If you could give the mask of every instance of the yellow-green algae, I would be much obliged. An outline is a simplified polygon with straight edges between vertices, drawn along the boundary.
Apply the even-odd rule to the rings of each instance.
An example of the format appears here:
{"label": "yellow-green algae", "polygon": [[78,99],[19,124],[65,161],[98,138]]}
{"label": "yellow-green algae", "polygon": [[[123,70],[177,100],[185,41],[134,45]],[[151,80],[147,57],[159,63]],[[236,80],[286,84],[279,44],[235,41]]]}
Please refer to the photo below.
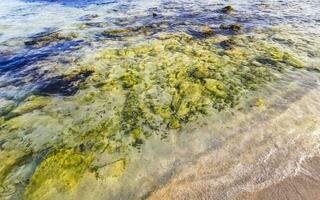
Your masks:
{"label": "yellow-green algae", "polygon": [[31,153],[31,152],[19,150],[11,150],[7,151],[0,151],[0,161],[1,159],[0,166],[0,185],[1,187],[6,177],[15,166],[24,161],[24,159],[30,155]]}
{"label": "yellow-green algae", "polygon": [[[228,108],[237,108],[240,101],[248,92],[258,89],[276,78],[275,74],[284,73],[286,68],[294,67],[299,68],[303,67],[303,63],[290,54],[270,45],[246,36],[234,36],[228,48],[223,48],[222,43],[231,38],[221,37],[214,37],[198,40],[186,34],[161,34],[157,38],[136,44],[102,51],[98,53],[92,62],[88,62],[79,67],[71,69],[65,74],[66,78],[79,71],[93,71],[92,75],[81,85],[81,89],[73,96],[67,98],[32,96],[1,119],[0,140],[5,139],[11,140],[3,148],[9,150],[13,148],[22,149],[26,146],[36,152],[48,147],[58,149],[47,156],[37,168],[25,190],[24,199],[47,199],[48,193],[72,191],[81,178],[83,173],[88,169],[95,171],[107,165],[99,163],[95,158],[116,154],[122,157],[129,150],[140,146],[151,134],[158,134],[167,135],[169,129],[178,129],[191,120],[195,120],[199,115],[210,114],[213,109],[220,110]],[[128,161],[124,159],[115,165],[114,170],[117,178],[122,173]],[[2,166],[1,174],[2,180],[13,167],[14,162]],[[19,116],[11,115],[18,112]]]}
{"label": "yellow-green algae", "polygon": [[84,172],[86,171],[93,160],[93,157],[87,154],[78,152],[73,150],[61,150],[56,152],[49,156],[40,164],[30,180],[30,184],[25,189],[24,199],[41,199],[46,198],[45,194],[50,194],[50,192],[58,192],[62,193],[73,189],[78,183]]}
{"label": "yellow-green algae", "polygon": [[15,108],[12,112],[17,113],[24,113],[32,111],[36,109],[39,109],[49,104],[51,99],[49,97],[41,96],[31,96],[27,98],[22,104]]}

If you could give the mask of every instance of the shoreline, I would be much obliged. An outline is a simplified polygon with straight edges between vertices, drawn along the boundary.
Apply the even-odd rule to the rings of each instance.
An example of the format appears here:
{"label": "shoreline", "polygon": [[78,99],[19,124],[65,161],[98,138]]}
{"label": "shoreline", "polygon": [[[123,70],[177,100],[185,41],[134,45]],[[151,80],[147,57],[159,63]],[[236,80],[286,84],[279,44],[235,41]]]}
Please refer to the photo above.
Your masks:
{"label": "shoreline", "polygon": [[[178,173],[159,189],[151,193],[146,199],[161,199],[165,200],[170,199],[210,199],[233,200],[250,200],[261,199],[265,200],[296,199],[316,200],[320,193],[320,160],[319,155],[320,149],[317,144],[319,140],[319,129],[316,124],[320,122],[319,107],[316,102],[317,96],[319,96],[319,87],[318,87],[293,103],[280,115],[261,123],[260,127],[249,130],[246,134],[235,137],[220,149],[212,151],[198,159],[195,163],[181,167]],[[294,116],[293,119],[286,120],[289,116]]]}
{"label": "shoreline", "polygon": [[302,165],[303,170],[294,176],[288,177],[283,180],[279,182],[269,186],[259,191],[251,193],[244,193],[239,195],[236,200],[272,200],[282,199],[299,200],[316,200],[320,199],[320,156],[316,156],[306,160]]}

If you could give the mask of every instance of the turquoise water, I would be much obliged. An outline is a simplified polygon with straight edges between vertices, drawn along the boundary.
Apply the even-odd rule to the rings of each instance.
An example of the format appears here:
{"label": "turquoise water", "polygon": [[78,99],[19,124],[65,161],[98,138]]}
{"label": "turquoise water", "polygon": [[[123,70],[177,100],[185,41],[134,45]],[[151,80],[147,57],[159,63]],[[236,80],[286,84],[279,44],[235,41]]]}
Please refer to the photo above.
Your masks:
{"label": "turquoise water", "polygon": [[[319,97],[320,45],[320,5],[318,1],[202,1],[167,1],[157,0],[125,1],[95,0],[89,1],[1,0],[0,5],[0,161],[0,199],[138,199],[151,198],[176,199],[172,196],[163,195],[161,188],[167,187],[185,173],[192,173],[197,170],[193,164],[211,155],[221,162],[231,163],[232,175],[226,175],[223,170],[212,179],[212,190],[228,185],[232,189],[222,191],[220,195],[228,193],[231,200],[240,190],[257,190],[293,174],[298,170],[300,161],[319,154],[319,106],[315,99]],[[232,187],[246,171],[251,172],[251,177],[261,177],[261,184],[243,181],[242,185]],[[210,161],[213,168],[220,168],[218,161]],[[232,11],[226,13],[222,8],[232,5]],[[271,158],[277,158],[274,165],[268,166]],[[257,165],[264,157],[266,165]],[[235,152],[229,153],[232,148],[237,149],[240,155]],[[195,177],[206,175],[196,173]]]}

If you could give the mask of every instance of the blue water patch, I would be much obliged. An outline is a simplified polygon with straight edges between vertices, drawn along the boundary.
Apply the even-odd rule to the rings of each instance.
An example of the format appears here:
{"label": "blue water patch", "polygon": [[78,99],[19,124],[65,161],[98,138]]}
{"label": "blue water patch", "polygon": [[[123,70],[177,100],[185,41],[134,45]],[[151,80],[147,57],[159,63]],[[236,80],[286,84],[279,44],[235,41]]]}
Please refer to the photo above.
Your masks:
{"label": "blue water patch", "polygon": [[64,52],[77,49],[78,48],[80,48],[80,44],[84,41],[81,40],[79,41],[68,41],[63,43],[59,43],[55,45],[40,49],[40,50],[31,51],[27,54],[23,53],[17,55],[11,56],[6,56],[0,57],[0,75],[4,73],[16,73],[24,67],[29,66],[38,61],[44,60],[50,56],[58,55],[59,52]]}
{"label": "blue water patch", "polygon": [[117,3],[117,1],[115,0],[23,0],[26,2],[32,2],[49,3],[56,3],[61,4],[65,6],[76,7],[85,7],[94,4],[100,5],[113,3]]}
{"label": "blue water patch", "polygon": [[39,82],[38,84],[39,86],[32,92],[35,94],[45,96],[55,95],[66,96],[70,96],[75,94],[79,89],[79,84],[85,81],[88,77],[92,75],[93,71],[84,71],[69,77],[68,76],[64,76],[62,75],[49,78]]}

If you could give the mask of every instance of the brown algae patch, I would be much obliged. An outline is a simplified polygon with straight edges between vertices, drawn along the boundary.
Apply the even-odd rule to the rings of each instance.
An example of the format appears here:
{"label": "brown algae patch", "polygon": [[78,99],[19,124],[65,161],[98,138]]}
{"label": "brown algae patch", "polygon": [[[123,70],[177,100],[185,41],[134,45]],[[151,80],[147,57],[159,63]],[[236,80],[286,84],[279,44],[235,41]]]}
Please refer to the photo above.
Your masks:
{"label": "brown algae patch", "polygon": [[[100,168],[110,168],[110,170],[103,170],[111,173],[113,177],[119,178],[124,172],[125,168],[130,162],[130,158],[123,158],[130,149],[139,148],[152,135],[157,134],[166,137],[170,129],[179,129],[189,122],[196,120],[199,116],[212,114],[214,110],[241,109],[241,101],[249,92],[259,89],[276,79],[276,75],[284,72],[290,68],[303,68],[303,63],[289,54],[267,44],[246,36],[232,36],[232,42],[226,42],[229,48],[224,48],[220,45],[231,38],[220,37],[197,40],[186,34],[162,34],[156,38],[140,43],[119,48],[105,50],[97,53],[95,58],[76,69],[70,69],[70,77],[81,72],[90,72],[90,76],[86,76],[76,92],[66,97],[52,97],[46,93],[45,98],[41,95],[30,97],[7,115],[19,112],[19,116],[2,119],[0,139],[11,138],[5,144],[3,148],[23,148],[27,146],[37,152],[44,148],[53,147],[58,150],[52,153],[41,162],[32,176],[24,192],[25,199],[36,199],[54,195],[54,193],[72,191],[87,170],[91,169],[99,177]],[[12,164],[7,164],[3,169],[11,168]],[[262,106],[264,102],[257,102],[257,106]],[[112,165],[107,164],[115,160]]]}

